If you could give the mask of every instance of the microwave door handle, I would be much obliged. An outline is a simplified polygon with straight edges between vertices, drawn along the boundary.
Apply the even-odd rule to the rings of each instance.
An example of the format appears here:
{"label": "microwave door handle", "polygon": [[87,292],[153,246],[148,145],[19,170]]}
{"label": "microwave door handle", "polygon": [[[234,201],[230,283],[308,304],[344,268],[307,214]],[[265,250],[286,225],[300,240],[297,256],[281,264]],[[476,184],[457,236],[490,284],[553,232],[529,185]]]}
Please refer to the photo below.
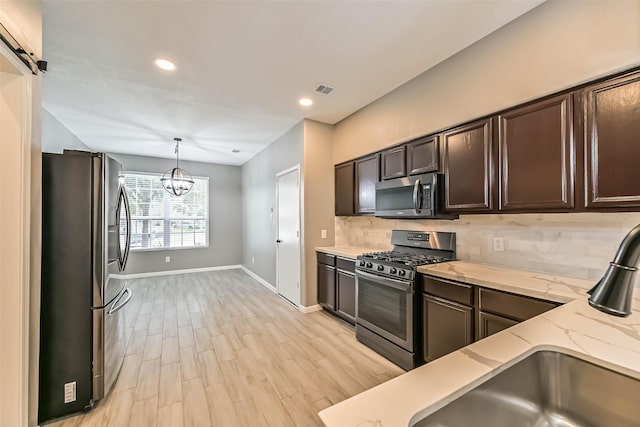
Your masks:
{"label": "microwave door handle", "polygon": [[421,210],[422,200],[422,198],[421,183],[419,179],[417,179],[414,184],[413,195],[413,202],[415,213],[419,214]]}

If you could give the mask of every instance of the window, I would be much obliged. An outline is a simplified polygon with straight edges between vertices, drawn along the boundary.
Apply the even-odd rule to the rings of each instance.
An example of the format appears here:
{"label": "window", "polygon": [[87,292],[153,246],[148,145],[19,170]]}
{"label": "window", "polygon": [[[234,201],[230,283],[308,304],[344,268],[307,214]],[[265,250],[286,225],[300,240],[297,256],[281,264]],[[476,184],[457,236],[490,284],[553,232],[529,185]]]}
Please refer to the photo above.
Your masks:
{"label": "window", "polygon": [[193,178],[195,182],[191,191],[185,195],[180,197],[173,196],[163,189],[160,180],[162,174],[131,173],[125,173],[125,186],[131,207],[132,232],[131,237],[131,250],[153,250],[158,249],[208,247],[208,205],[209,185],[208,178]]}

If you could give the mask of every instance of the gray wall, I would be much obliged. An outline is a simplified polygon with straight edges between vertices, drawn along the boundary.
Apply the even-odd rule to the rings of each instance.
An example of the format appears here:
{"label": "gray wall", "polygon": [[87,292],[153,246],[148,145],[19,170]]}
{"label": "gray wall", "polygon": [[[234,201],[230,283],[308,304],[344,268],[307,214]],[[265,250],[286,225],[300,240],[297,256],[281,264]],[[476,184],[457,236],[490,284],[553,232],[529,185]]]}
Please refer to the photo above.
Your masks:
{"label": "gray wall", "polygon": [[[129,274],[241,264],[242,258],[242,226],[241,167],[185,161],[181,161],[179,165],[194,176],[209,176],[209,248],[131,252],[125,273]],[[173,160],[118,154],[109,154],[122,163],[125,171],[140,172],[163,173],[174,166]],[[166,255],[171,257],[170,263],[165,262]]]}
{"label": "gray wall", "polygon": [[[317,304],[317,276],[316,247],[334,245],[334,170],[332,162],[332,148],[333,126],[310,120],[304,120],[304,178],[302,186],[303,192],[302,200],[303,204],[303,230],[302,234],[304,254],[302,268],[301,302],[306,307]],[[322,238],[322,230],[327,230],[327,238]]]}
{"label": "gray wall", "polygon": [[91,151],[93,151],[87,146],[44,108],[42,110],[42,151],[50,153],[62,153],[64,149]]}
{"label": "gray wall", "polygon": [[244,248],[242,264],[272,285],[276,287],[276,219],[275,215],[276,191],[275,182],[276,174],[298,164],[303,167],[303,149],[304,127],[301,121],[242,166],[242,183],[243,205],[242,219],[244,234]]}
{"label": "gray wall", "polygon": [[561,1],[549,0],[536,8],[353,114],[335,125],[334,149],[334,164],[416,137],[497,111],[610,73],[640,64],[640,1]]}

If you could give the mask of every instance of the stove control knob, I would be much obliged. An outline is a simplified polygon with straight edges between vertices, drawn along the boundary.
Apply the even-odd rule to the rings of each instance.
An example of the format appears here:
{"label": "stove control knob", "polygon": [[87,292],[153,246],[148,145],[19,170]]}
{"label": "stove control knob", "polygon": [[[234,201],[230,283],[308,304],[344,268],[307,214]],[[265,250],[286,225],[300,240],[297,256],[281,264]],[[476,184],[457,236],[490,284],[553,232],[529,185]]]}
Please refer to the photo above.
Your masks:
{"label": "stove control knob", "polygon": [[391,267],[389,272],[392,274],[396,274],[397,273],[397,269],[395,267]]}
{"label": "stove control knob", "polygon": [[406,275],[406,271],[401,269],[398,273],[400,277],[401,276],[405,276]]}
{"label": "stove control knob", "polygon": [[365,267],[366,262],[364,261],[360,261],[359,264],[359,266],[363,267],[364,265]]}
{"label": "stove control knob", "polygon": [[378,271],[382,271],[384,270],[384,266],[382,265],[378,265],[377,268]]}
{"label": "stove control knob", "polygon": [[367,262],[366,265],[367,268],[372,268],[372,264],[371,262]]}

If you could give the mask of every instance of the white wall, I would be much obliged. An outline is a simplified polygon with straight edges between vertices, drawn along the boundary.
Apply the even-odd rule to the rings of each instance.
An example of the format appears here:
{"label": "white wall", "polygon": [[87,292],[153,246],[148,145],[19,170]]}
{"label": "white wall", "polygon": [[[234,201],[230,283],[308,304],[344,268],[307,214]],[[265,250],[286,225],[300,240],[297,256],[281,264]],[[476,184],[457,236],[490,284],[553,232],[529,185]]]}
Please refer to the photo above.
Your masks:
{"label": "white wall", "polygon": [[38,0],[0,0],[0,21],[20,44],[26,49],[31,51],[40,58],[42,57],[42,2]]}

